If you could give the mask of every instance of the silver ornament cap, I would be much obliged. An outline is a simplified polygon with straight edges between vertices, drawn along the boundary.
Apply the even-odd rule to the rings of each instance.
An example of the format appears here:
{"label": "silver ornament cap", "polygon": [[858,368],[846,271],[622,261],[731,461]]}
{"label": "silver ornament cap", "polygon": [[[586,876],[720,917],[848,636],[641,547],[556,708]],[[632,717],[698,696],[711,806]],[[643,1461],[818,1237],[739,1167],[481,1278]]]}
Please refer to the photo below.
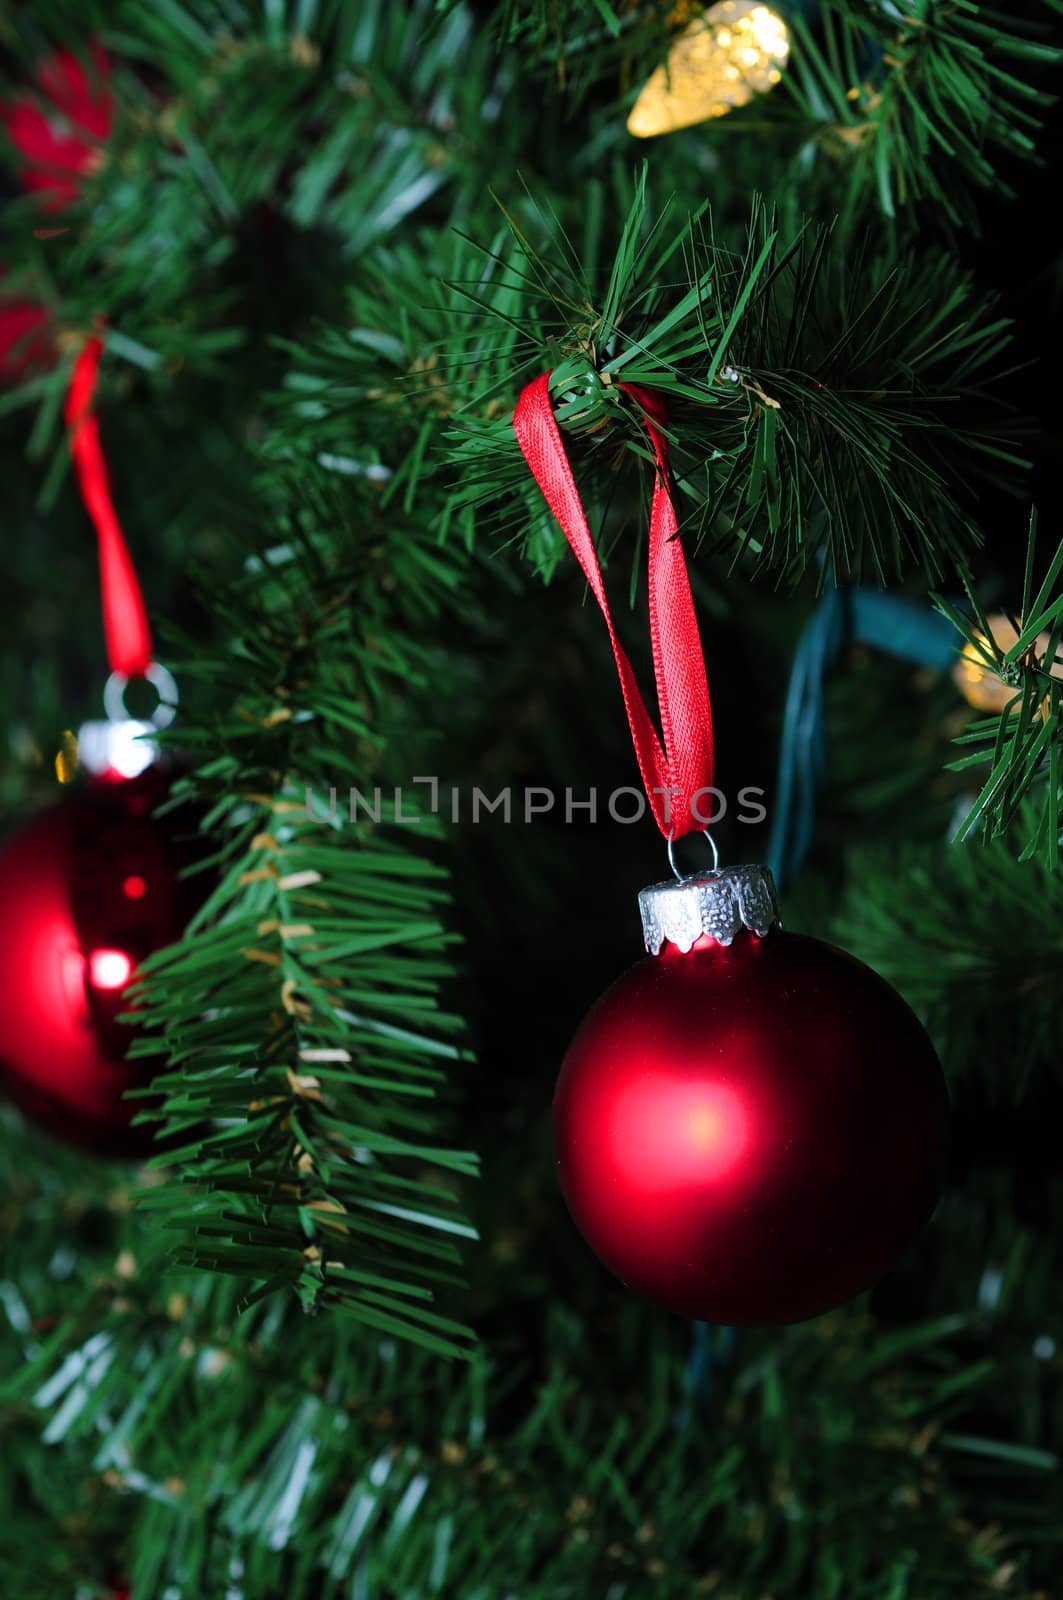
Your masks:
{"label": "silver ornament cap", "polygon": [[772,873],[766,865],[749,864],[716,869],[652,885],[640,891],[638,897],[646,950],[656,956],[667,941],[687,953],[699,938],[707,935],[727,947],[742,928],[763,937],[780,922],[777,893]]}

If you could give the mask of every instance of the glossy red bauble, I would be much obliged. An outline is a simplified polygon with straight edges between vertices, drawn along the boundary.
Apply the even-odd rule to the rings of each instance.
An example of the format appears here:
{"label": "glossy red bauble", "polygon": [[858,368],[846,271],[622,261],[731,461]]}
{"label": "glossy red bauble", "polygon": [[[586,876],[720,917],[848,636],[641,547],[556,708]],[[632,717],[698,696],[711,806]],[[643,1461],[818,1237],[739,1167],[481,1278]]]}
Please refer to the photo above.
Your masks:
{"label": "glossy red bauble", "polygon": [[131,1029],[116,1019],[131,1008],[122,995],[141,959],[178,938],[201,896],[201,877],[180,880],[178,873],[194,856],[187,813],[160,819],[151,814],[167,793],[167,780],[155,766],[134,779],[100,778],[67,795],[11,838],[0,853],[0,1064],[5,1092],[46,1127],[103,1153],[132,1153],[150,1146],[150,1132],[129,1124],[142,1102],[123,1100],[124,1091],[147,1081],[146,1063],[125,1060]]}
{"label": "glossy red bauble", "polygon": [[600,1259],[630,1287],[680,1314],[723,1324],[764,1326],[802,1320],[830,1309],[874,1284],[928,1218],[940,1191],[947,1145],[947,1092],[935,1053],[918,1019],[895,991],[866,966],[826,943],[776,929],[762,939],[743,929],[727,948],[704,936],[686,954],[670,943],[626,972],[591,1009],[565,1057],[554,1101],[555,1150],[563,1192],[579,1228]]}

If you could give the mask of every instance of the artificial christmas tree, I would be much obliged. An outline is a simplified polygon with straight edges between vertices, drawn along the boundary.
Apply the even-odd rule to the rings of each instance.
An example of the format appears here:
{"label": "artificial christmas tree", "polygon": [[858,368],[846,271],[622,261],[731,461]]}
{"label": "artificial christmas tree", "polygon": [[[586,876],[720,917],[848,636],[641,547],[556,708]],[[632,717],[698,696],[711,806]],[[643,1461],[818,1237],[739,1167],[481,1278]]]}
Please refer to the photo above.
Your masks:
{"label": "artificial christmas tree", "polygon": [[[456,1596],[910,1600],[1050,1595],[1060,1517],[1058,1071],[1061,612],[1053,348],[1061,245],[1053,200],[1063,19],[1055,0],[775,3],[778,77],[720,115],[642,141],[627,119],[700,11],[668,0],[446,0],[98,6],[39,0],[4,17],[7,188],[2,245],[5,647],[0,660],[4,839],[53,802],[76,727],[98,700],[99,625],[62,408],[78,354],[101,341],[96,418],[163,657],[182,684],[176,800],[195,800],[209,892],[186,934],[140,962],[130,1073],[146,1073],[164,1137],[139,1164],[104,1162],[0,1105],[0,1403],[5,1436],[0,1588],[36,1600]],[[724,862],[774,860],[786,881],[785,933],[646,957],[655,967],[838,944],[880,973],[841,1056],[864,1091],[824,1102],[861,1187],[847,1229],[881,1202],[875,1249],[798,1315],[877,1281],[864,1296],[792,1326],[735,1330],[742,1307],[697,1298],[711,1326],[645,1303],[600,1266],[567,1217],[554,1172],[549,1110],[558,1068],[589,1004],[631,959],[635,889],[660,877],[664,847],[637,783],[613,670],[676,620],[678,550],[701,625],[724,810],[712,830]],[[519,397],[542,373],[611,609],[615,656],[512,424]],[[763,1033],[827,1017],[820,979],[794,968],[757,1021]],[[806,1143],[780,1230],[829,1205],[825,1152]],[[720,1096],[694,1110],[703,1188],[737,1106]],[[1007,686],[1005,708],[969,706],[951,678],[963,658]],[[610,1014],[643,1077],[666,1024]],[[625,1182],[645,1182],[655,1119],[634,1108]],[[918,1231],[942,1176],[940,1083],[928,1037],[950,1082],[951,1150],[934,1221]],[[18,131],[43,127],[78,159],[47,174]],[[885,1135],[905,1143],[896,1214],[881,1191]],[[938,610],[924,655],[885,620]],[[646,710],[644,749],[672,758],[670,730]],[[732,1013],[713,992],[698,1001],[713,1039]],[[750,1240],[778,1280],[781,1235]],[[905,1037],[890,1079],[885,1010]]]}

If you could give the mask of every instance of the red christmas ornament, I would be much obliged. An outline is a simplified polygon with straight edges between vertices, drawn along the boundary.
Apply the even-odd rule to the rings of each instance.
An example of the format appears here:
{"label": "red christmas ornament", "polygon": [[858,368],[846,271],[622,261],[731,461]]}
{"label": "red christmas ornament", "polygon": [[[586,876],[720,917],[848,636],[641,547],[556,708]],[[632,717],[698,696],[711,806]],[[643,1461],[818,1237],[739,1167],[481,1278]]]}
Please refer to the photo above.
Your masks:
{"label": "red christmas ornament", "polygon": [[123,994],[142,959],[177,938],[202,897],[201,879],[177,876],[195,855],[187,812],[157,818],[152,813],[168,792],[168,778],[160,767],[152,765],[135,777],[124,778],[114,769],[71,792],[13,836],[0,853],[0,1065],[9,1096],[49,1129],[105,1153],[135,1153],[151,1145],[151,1128],[129,1126],[143,1100],[124,1101],[124,1091],[147,1081],[146,1063],[125,1059],[132,1030],[117,1017],[131,1008]]}
{"label": "red christmas ornament", "polygon": [[[939,1065],[920,1023],[898,995],[868,968],[825,943],[779,931],[774,883],[766,867],[713,872],[651,887],[639,895],[648,957],[625,974],[593,1007],[565,1057],[554,1102],[555,1149],[562,1187],[576,1222],[601,1260],[631,1286],[683,1315],[733,1325],[773,1325],[815,1316],[871,1286],[932,1211],[943,1178],[948,1097]],[[526,386],[514,411],[513,428],[525,459],[581,566],[608,628],[636,754],[653,815],[668,843],[708,823],[704,802],[713,796],[713,726],[702,651],[669,484],[662,398],[627,383],[618,388],[641,409],[657,465],[647,544],[650,630],[660,715],[659,735],[612,623],[595,546],[553,411],[549,372]]]}
{"label": "red christmas ornament", "polygon": [[597,1256],[629,1286],[682,1315],[729,1325],[776,1325],[816,1316],[866,1289],[884,1273],[931,1214],[942,1182],[947,1142],[947,1090],[930,1040],[906,1002],[870,968],[825,942],[780,931],[769,869],[743,866],[656,886],[639,895],[649,956],[626,972],[591,1009],[565,1057],[554,1101],[555,1150],[561,1185],[574,1219]]}
{"label": "red christmas ornament", "polygon": [[[0,854],[0,1060],[12,1096],[51,1127],[103,1151],[132,1152],[150,1145],[150,1130],[129,1125],[143,1103],[125,1101],[125,1091],[144,1082],[144,1068],[125,1059],[131,1032],[118,1018],[128,1007],[124,993],[144,957],[179,938],[200,897],[200,879],[182,879],[178,873],[190,860],[190,821],[162,820],[153,814],[169,788],[149,736],[173,718],[177,689],[169,673],[154,661],[149,625],[137,575],[114,507],[94,403],[103,340],[97,332],[85,341],[73,367],[64,409],[77,482],[98,539],[104,632],[111,672],[104,694],[109,721],[88,723],[79,732],[77,756],[93,780],[17,833]],[[92,100],[83,71],[74,58],[60,55],[41,67],[39,82],[68,119],[103,137],[109,124],[109,97]],[[122,700],[127,681],[136,676],[154,684],[160,699],[151,723],[130,719]],[[21,148],[7,111],[0,113]]]}

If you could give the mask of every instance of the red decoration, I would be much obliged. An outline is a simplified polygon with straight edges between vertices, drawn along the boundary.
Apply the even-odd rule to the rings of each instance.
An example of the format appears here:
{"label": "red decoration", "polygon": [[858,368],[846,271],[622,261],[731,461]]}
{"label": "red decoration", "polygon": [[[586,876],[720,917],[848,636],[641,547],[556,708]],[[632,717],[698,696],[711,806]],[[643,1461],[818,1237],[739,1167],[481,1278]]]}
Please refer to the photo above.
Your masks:
{"label": "red decoration", "polygon": [[[565,1057],[554,1104],[555,1146],[561,1184],[574,1217],[596,1254],[629,1285],[683,1315],[733,1325],[772,1325],[816,1316],[872,1285],[929,1215],[941,1186],[946,1143],[947,1095],[937,1058],[919,1022],[897,994],[870,970],[829,945],[779,931],[774,884],[765,867],[717,868],[712,872],[644,889],[639,897],[649,958],[632,968],[594,1006]],[[661,721],[659,738],[611,620],[591,535],[550,401],[548,372],[524,388],[512,422],[523,455],[578,560],[605,617],[644,784],[657,824],[670,840],[705,824],[712,809],[697,804],[713,783],[713,731],[704,663],[667,477],[663,402],[649,392],[621,383],[647,420],[657,471],[648,544],[650,628]]]}
{"label": "red decoration", "polygon": [[75,470],[82,498],[97,534],[103,616],[108,658],[112,671],[132,677],[146,674],[152,663],[152,645],[144,601],[135,569],[111,499],[108,474],[93,406],[103,343],[98,333],[87,339],[74,365],[64,411]]}
{"label": "red decoration", "polygon": [[918,1020],[894,990],[862,963],[825,943],[776,929],[760,939],[743,928],[727,948],[702,935],[686,954],[670,943],[629,970],[591,1009],[565,1057],[554,1103],[555,1149],[562,1187],[575,1221],[600,1259],[629,1286],[682,1315],[730,1325],[773,1325],[814,1317],[867,1288],[890,1266],[932,1211],[942,1182],[946,1145],[947,1092],[933,1048]]}
{"label": "red decoration", "polygon": [[91,63],[88,71],[80,59],[69,51],[61,51],[42,60],[37,69],[38,96],[21,95],[0,108],[0,122],[24,159],[17,170],[24,189],[37,193],[45,210],[58,211],[78,198],[84,177],[97,166],[111,131],[114,100],[109,85],[112,67],[101,45],[94,41],[90,47]]}
{"label": "red decoration", "polygon": [[[177,939],[202,896],[201,878],[179,879],[178,870],[194,858],[193,825],[181,810],[161,820],[151,814],[167,792],[167,780],[156,766],[134,779],[100,778],[69,794],[15,835],[0,853],[0,1062],[10,1096],[48,1127],[104,1153],[136,1152],[150,1146],[150,1130],[128,1126],[143,1101],[124,1101],[124,1090],[147,1081],[146,1063],[125,1060],[131,1029],[116,1018],[130,1008],[123,993],[138,963],[151,952]],[[141,893],[130,893],[130,884],[142,885]]]}
{"label": "red decoration", "polygon": [[[113,115],[113,96],[109,87],[111,64],[102,47],[95,40],[90,44],[91,71],[70,51],[61,51],[40,61],[36,75],[39,94],[35,98],[23,93],[0,107],[0,124],[23,158],[17,169],[23,187],[36,194],[43,210],[55,212],[78,199],[84,178],[101,162],[103,147],[110,135]],[[29,302],[0,300],[0,379],[19,380],[32,366],[53,366],[57,353],[49,308]]]}
{"label": "red decoration", "polygon": [[593,541],[550,401],[548,371],[526,386],[512,418],[516,437],[529,467],[578,560],[605,619],[618,672],[632,737],[649,804],[663,835],[674,839],[705,826],[711,812],[714,760],[713,727],[704,662],[682,546],[667,481],[667,445],[662,431],[666,411],[661,397],[632,384],[618,384],[641,408],[654,451],[656,475],[648,542],[648,602],[655,677],[663,738],[659,739],[629,662],[615,632]]}

